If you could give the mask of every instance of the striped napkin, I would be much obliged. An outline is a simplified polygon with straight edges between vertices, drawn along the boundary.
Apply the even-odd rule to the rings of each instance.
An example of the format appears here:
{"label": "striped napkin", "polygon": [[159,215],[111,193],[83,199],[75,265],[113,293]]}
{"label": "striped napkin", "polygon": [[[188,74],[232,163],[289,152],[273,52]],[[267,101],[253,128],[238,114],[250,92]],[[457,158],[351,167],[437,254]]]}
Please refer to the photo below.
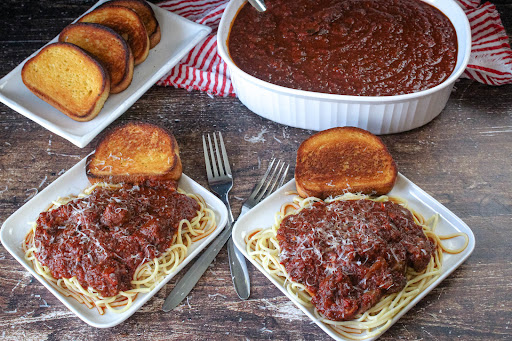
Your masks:
{"label": "striped napkin", "polygon": [[[229,96],[236,96],[229,75],[226,64],[222,60],[217,52],[216,32],[223,12],[230,0],[170,0],[157,4],[162,8],[173,12],[197,23],[212,27],[212,33],[200,43],[176,66],[165,76],[157,82],[158,85],[173,86],[190,90],[199,90],[210,95]],[[488,1],[481,5],[480,0],[456,0],[465,12],[470,23],[472,34],[472,49],[468,65],[462,77],[473,79],[484,84],[495,85],[512,84],[512,51],[498,12],[495,6]]]}
{"label": "striped napkin", "polygon": [[473,79],[485,84],[494,85],[512,84],[512,52],[507,35],[501,21],[500,16],[494,5],[487,1],[481,6],[479,0],[456,0],[463,9],[467,16],[471,27],[472,41],[472,47],[468,65],[462,77]]}

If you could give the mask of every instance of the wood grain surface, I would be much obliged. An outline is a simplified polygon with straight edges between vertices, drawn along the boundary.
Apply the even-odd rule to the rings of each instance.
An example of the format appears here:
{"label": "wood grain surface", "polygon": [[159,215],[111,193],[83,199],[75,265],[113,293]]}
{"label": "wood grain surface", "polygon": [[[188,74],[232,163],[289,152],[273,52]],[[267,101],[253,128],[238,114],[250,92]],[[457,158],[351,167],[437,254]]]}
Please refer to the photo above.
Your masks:
{"label": "wood grain surface", "polygon": [[[456,214],[474,231],[477,246],[470,258],[395,324],[380,340],[512,340],[512,136],[512,86],[491,87],[468,80],[459,80],[442,114],[425,126],[404,133],[382,136],[402,173]],[[250,266],[252,292],[249,301],[239,301],[231,283],[226,250],[222,250],[213,264],[181,306],[168,314],[161,311],[162,303],[180,275],[171,281],[127,321],[110,329],[95,329],[82,322],[24,269],[4,248],[0,245],[0,339],[7,340],[265,340],[330,340],[329,336],[314,324],[256,269]],[[111,126],[130,121],[148,121],[168,128],[173,131],[180,146],[184,172],[207,188],[200,137],[204,132],[223,131],[234,175],[235,183],[230,199],[235,217],[239,214],[242,203],[272,157],[278,157],[293,165],[296,151],[300,143],[314,132],[285,126],[264,119],[249,111],[235,97],[221,98],[175,88],[154,86]],[[51,183],[94,149],[97,138],[82,150],[0,103],[0,223],[4,221],[32,197]],[[56,36],[65,26],[95,3],[91,1],[5,0],[0,5],[0,77],[4,76],[34,51]],[[512,4],[508,0],[495,1],[507,31],[512,34]]]}

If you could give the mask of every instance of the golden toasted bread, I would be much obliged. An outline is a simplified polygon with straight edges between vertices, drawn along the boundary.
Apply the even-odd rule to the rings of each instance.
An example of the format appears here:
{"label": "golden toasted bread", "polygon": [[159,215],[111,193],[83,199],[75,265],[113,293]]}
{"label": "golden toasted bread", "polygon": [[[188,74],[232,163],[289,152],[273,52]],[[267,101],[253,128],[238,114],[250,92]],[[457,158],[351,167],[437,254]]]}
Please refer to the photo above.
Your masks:
{"label": "golden toasted bread", "polygon": [[30,91],[71,118],[78,121],[88,121],[97,116],[109,95],[110,83],[108,73],[98,61],[76,45],[65,43],[53,43],[45,47],[35,56],[26,62],[21,72],[22,80]]}
{"label": "golden toasted bread", "polygon": [[160,27],[153,10],[151,6],[147,2],[143,0],[113,0],[106,3],[106,4],[126,7],[131,9],[139,15],[143,22],[150,40],[150,48],[152,48],[158,44],[160,40],[161,36]]}
{"label": "golden toasted bread", "polygon": [[59,42],[67,42],[77,45],[97,58],[108,71],[110,78],[110,93],[118,93],[126,89],[130,84],[133,78],[134,60],[131,50],[124,39],[112,29],[102,25],[91,23],[79,23],[70,25],[63,30],[59,37]]}
{"label": "golden toasted bread", "polygon": [[146,180],[178,180],[183,172],[177,143],[173,135],[165,129],[146,123],[129,123],[114,129],[105,135],[98,144],[96,151],[87,158],[86,174],[91,183],[101,182],[118,183],[140,183]]}
{"label": "golden toasted bread", "polygon": [[108,27],[112,29],[122,36],[126,40],[132,51],[134,58],[134,64],[137,65],[143,62],[148,57],[150,43],[149,42],[149,38],[141,18],[132,10],[125,7],[106,4],[105,6],[101,6],[79,18],[79,22],[90,22],[100,24]]}
{"label": "golden toasted bread", "polygon": [[393,159],[381,139],[365,130],[353,127],[340,127],[322,131],[306,139],[300,146],[297,153],[295,176],[297,190],[300,196],[305,197],[313,196],[323,199],[332,196],[340,195],[347,192],[381,195],[387,193],[393,188],[397,174],[397,168]]}

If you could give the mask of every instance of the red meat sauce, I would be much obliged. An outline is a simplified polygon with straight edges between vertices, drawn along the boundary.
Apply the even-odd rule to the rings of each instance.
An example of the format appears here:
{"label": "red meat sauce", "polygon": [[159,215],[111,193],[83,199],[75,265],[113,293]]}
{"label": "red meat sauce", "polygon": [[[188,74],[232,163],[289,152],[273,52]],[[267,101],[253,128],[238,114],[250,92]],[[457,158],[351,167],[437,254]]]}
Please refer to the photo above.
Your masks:
{"label": "red meat sauce", "polygon": [[281,249],[280,260],[293,281],[303,284],[312,296],[312,302],[320,313],[332,320],[340,321],[353,319],[357,314],[362,313],[377,303],[384,295],[402,290],[406,284],[406,270],[409,266],[420,272],[425,269],[433,256],[435,245],[425,235],[421,227],[415,223],[411,212],[402,206],[389,201],[382,203],[366,200],[336,201],[330,203],[318,202],[294,215],[290,215],[284,218],[277,233],[277,238]]}
{"label": "red meat sauce", "polygon": [[454,70],[457,59],[457,39],[455,29],[447,17],[437,9],[419,0],[273,0],[268,2],[268,10],[262,13],[247,4],[239,11],[230,31],[228,45],[231,58],[240,69],[255,77],[273,84],[295,89],[326,93],[362,96],[386,96],[412,93],[431,88],[443,82]]}
{"label": "red meat sauce", "polygon": [[190,220],[196,216],[200,206],[195,200],[177,192],[175,182],[162,182],[137,185],[124,185],[119,189],[110,189],[98,187],[87,197],[76,199],[55,209],[39,214],[35,235],[36,257],[41,263],[49,268],[54,278],[70,278],[75,276],[84,288],[91,287],[97,290],[103,297],[110,297],[132,288],[131,283],[136,268],[142,263],[159,256],[169,247],[177,231],[179,222],[183,219]]}

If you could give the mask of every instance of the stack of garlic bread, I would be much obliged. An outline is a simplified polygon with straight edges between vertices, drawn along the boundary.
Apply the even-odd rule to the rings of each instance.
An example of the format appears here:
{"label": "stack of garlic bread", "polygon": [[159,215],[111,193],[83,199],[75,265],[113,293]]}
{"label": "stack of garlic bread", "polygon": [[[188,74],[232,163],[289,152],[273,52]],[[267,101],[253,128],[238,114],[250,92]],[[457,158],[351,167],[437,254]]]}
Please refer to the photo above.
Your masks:
{"label": "stack of garlic bread", "polygon": [[30,91],[71,118],[78,121],[89,121],[98,115],[109,95],[124,91],[131,83],[135,66],[145,61],[151,48],[157,45],[161,36],[159,25],[152,8],[143,0],[111,0],[79,18],[77,23],[69,25],[59,34],[59,42],[48,45],[26,63],[22,70],[22,80]]}
{"label": "stack of garlic bread", "polygon": [[103,182],[114,183],[132,183],[137,184],[146,181],[178,181],[182,174],[182,165],[179,154],[179,147],[172,133],[165,129],[148,123],[138,122],[123,125],[113,129],[105,134],[98,144],[96,151],[87,158],[86,175],[91,183]]}

